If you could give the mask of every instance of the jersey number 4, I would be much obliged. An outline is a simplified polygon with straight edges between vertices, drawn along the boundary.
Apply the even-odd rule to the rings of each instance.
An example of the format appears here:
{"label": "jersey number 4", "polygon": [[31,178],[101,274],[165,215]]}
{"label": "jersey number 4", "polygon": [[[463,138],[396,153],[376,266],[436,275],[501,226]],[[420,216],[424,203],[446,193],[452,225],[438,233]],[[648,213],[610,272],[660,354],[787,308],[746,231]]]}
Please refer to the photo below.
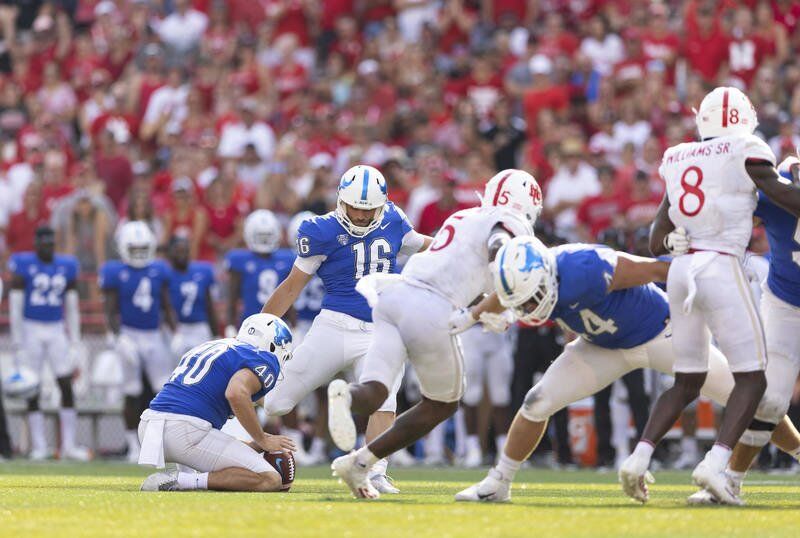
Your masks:
{"label": "jersey number 4", "polygon": [[[700,189],[703,179],[703,174],[701,169],[696,166],[689,166],[683,173],[681,177],[681,185],[683,192],[679,199],[679,210],[688,217],[695,217],[702,209],[705,202],[705,193]],[[690,178],[694,180],[691,184],[689,181]]]}

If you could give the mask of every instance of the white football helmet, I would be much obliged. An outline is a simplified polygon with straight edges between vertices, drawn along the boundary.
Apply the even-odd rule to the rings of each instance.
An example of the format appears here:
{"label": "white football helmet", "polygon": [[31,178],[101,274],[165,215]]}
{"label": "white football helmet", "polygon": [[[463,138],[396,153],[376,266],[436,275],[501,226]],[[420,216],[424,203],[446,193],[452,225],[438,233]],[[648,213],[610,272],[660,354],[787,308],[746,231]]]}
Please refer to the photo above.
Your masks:
{"label": "white football helmet", "polygon": [[512,311],[520,321],[539,326],[548,320],[558,300],[558,285],[556,261],[552,251],[533,236],[518,236],[504,245],[497,253],[497,269],[494,273],[494,284],[501,304]]}
{"label": "white football helmet", "polygon": [[[363,165],[356,165],[345,172],[340,179],[337,196],[337,204],[335,215],[340,224],[352,235],[356,237],[362,237],[374,230],[381,224],[385,209],[385,205],[388,200],[388,190],[386,181],[381,172],[371,166]],[[364,210],[377,209],[370,224],[366,226],[359,226],[354,224],[347,215],[346,206]]]}
{"label": "white football helmet", "polygon": [[124,224],[120,229],[117,236],[117,247],[121,258],[124,263],[135,268],[141,268],[150,264],[155,258],[157,243],[155,236],[148,225],[142,221],[131,221]]}
{"label": "white football helmet", "polygon": [[487,182],[481,202],[482,207],[497,206],[506,206],[524,215],[533,227],[542,209],[542,192],[537,182],[533,176],[525,171],[514,169],[507,169],[498,173]]}
{"label": "white football helmet", "polygon": [[288,225],[287,230],[287,240],[291,245],[296,243],[300,227],[303,222],[317,216],[316,214],[310,211],[302,211],[293,216]]}
{"label": "white football helmet", "polygon": [[734,87],[717,87],[704,97],[696,114],[695,120],[700,138],[704,139],[735,134],[752,134],[758,125],[757,114],[748,97],[740,90]]}
{"label": "white football helmet", "polygon": [[236,336],[236,340],[246,343],[260,350],[267,351],[276,355],[282,366],[285,361],[290,359],[292,355],[292,334],[287,324],[281,319],[271,314],[259,313],[247,317],[243,322]]}
{"label": "white football helmet", "polygon": [[261,254],[268,254],[273,252],[279,248],[281,239],[281,226],[278,220],[271,211],[264,209],[259,209],[249,214],[245,220],[243,232],[245,242],[249,250]]}
{"label": "white football helmet", "polygon": [[3,391],[8,397],[26,400],[34,397],[38,395],[40,390],[40,379],[37,373],[28,367],[20,366],[10,376],[3,380]]}

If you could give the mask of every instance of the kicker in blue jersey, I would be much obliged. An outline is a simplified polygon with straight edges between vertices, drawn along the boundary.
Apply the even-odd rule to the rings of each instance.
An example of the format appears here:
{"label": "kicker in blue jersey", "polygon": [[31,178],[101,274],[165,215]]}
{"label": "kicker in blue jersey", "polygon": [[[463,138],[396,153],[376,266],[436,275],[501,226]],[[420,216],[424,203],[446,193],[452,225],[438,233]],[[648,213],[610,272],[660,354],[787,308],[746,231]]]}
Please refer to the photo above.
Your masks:
{"label": "kicker in blue jersey", "polygon": [[239,320],[240,322],[249,316],[260,312],[262,307],[277,287],[288,275],[291,269],[295,256],[294,252],[287,249],[279,249],[267,255],[262,255],[248,250],[238,249],[229,252],[225,257],[225,266],[226,270],[238,273],[241,278],[239,296],[242,302],[243,308]]}
{"label": "kicker in blue jersey", "polygon": [[325,291],[321,308],[343,313],[364,321],[372,321],[371,309],[362,295],[355,290],[356,282],[365,275],[378,272],[397,273],[397,256],[403,245],[404,238],[413,228],[404,213],[388,201],[381,225],[363,237],[355,237],[346,230],[332,213],[306,220],[301,224],[298,232],[297,247],[300,258],[318,258],[322,260],[315,273],[321,278]]}
{"label": "kicker in blue jersey", "polygon": [[769,268],[767,283],[770,291],[778,298],[796,307],[800,307],[800,266],[796,260],[800,249],[800,244],[795,238],[800,228],[798,218],[787,212],[768,199],[763,193],[759,192],[759,199],[754,215],[760,218],[764,224],[770,248]]}
{"label": "kicker in blue jersey", "polygon": [[215,429],[220,429],[233,413],[225,394],[228,384],[235,373],[242,369],[249,369],[261,380],[261,389],[251,397],[254,403],[274,387],[280,372],[280,363],[275,355],[234,339],[223,339],[209,342],[196,347],[185,354],[166,385],[150,403],[150,408],[157,411],[193,416],[208,421]]}
{"label": "kicker in blue jersey", "polygon": [[607,348],[630,348],[646,343],[663,331],[669,316],[668,300],[663,291],[653,284],[608,292],[615,270],[617,257],[616,252],[606,246],[574,244],[554,248],[559,282],[558,299],[551,318],[565,325],[593,344]]}
{"label": "kicker in blue jersey", "polygon": [[170,276],[170,301],[176,313],[178,321],[182,323],[193,323],[204,322],[208,320],[208,309],[212,306],[207,304],[207,294],[210,288],[215,282],[212,265],[206,262],[196,262],[190,262],[185,272],[173,267]]}
{"label": "kicker in blue jersey", "polygon": [[11,255],[8,264],[9,271],[23,279],[25,284],[24,293],[25,299],[23,317],[30,320],[49,322],[62,320],[65,293],[70,284],[76,280],[79,272],[79,265],[76,257],[64,255],[56,255],[52,262],[43,262],[34,252],[24,252]]}
{"label": "kicker in blue jersey", "polygon": [[118,292],[121,325],[142,330],[151,330],[156,329],[160,326],[162,308],[161,301],[163,287],[169,283],[171,269],[163,260],[156,260],[141,268],[136,268],[116,260],[107,262],[101,267],[99,275],[99,285],[102,290],[114,290]]}

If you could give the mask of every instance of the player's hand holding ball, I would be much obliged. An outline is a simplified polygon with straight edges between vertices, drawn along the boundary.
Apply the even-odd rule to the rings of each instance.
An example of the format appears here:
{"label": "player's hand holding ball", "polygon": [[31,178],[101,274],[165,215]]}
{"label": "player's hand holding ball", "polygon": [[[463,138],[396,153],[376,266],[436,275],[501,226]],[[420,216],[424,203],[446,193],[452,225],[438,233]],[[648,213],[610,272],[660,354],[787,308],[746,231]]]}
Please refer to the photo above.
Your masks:
{"label": "player's hand holding ball", "polygon": [[674,256],[678,256],[686,254],[690,248],[690,239],[688,233],[684,227],[679,227],[674,230],[665,236],[664,243],[665,248]]}
{"label": "player's hand holding ball", "polygon": [[293,440],[286,436],[265,434],[257,443],[265,452],[288,451],[293,452],[297,450],[297,446]]}

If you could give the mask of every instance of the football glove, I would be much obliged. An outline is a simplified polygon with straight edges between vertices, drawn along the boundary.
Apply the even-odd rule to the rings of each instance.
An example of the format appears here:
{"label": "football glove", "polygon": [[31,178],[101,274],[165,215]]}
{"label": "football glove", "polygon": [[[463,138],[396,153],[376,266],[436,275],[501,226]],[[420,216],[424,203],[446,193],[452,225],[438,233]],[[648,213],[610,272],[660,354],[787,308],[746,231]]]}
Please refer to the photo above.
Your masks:
{"label": "football glove", "polygon": [[454,311],[450,316],[448,320],[448,327],[451,335],[455,335],[465,331],[478,322],[473,316],[470,308],[466,307]]}
{"label": "football glove", "polygon": [[777,170],[780,176],[794,183],[794,176],[792,173],[792,168],[796,166],[800,166],[800,159],[796,156],[790,156],[785,159],[778,165]]}
{"label": "football glove", "polygon": [[663,245],[673,256],[679,256],[687,253],[690,248],[690,239],[685,228],[679,227],[674,230],[665,236]]}

